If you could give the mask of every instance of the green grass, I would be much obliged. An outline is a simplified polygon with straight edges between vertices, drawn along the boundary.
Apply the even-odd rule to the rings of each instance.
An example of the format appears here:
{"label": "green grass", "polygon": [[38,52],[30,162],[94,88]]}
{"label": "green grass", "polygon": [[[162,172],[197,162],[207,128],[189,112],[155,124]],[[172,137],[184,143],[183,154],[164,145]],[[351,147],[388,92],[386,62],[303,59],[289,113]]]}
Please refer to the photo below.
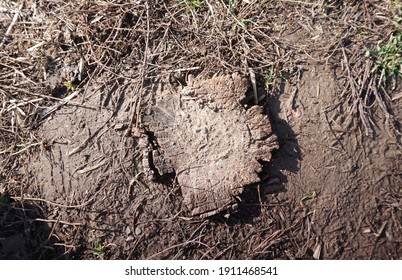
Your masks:
{"label": "green grass", "polygon": [[264,85],[266,89],[267,89],[274,84],[274,64],[272,64],[269,70],[269,72],[267,76],[265,77],[264,81]]}
{"label": "green grass", "polygon": [[374,66],[373,71],[379,73],[379,78],[380,82],[384,84],[391,79],[395,83],[397,78],[402,76],[402,32],[398,31],[392,34],[387,42],[378,46],[377,50],[371,50],[367,51],[366,55],[374,59]]}
{"label": "green grass", "polygon": [[100,239],[96,239],[98,240],[95,242],[93,253],[95,256],[101,259],[103,258],[104,252],[104,247],[101,240]]}
{"label": "green grass", "polygon": [[201,7],[203,0],[185,0],[180,2],[180,5],[187,8],[191,10],[195,10]]}
{"label": "green grass", "polygon": [[235,0],[229,0],[228,5],[228,9],[231,10],[232,10],[233,7],[235,3]]}

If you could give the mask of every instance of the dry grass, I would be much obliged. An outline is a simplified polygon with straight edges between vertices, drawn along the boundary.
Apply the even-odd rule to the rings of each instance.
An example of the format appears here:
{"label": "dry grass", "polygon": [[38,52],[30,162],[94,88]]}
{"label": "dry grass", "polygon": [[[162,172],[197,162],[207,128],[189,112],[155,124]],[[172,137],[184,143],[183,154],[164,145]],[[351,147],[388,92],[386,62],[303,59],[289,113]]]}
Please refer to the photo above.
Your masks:
{"label": "dry grass", "polygon": [[[22,198],[27,195],[36,196],[24,192],[31,181],[21,175],[24,163],[37,148],[45,144],[35,136],[35,129],[47,117],[62,106],[84,106],[91,86],[108,89],[134,83],[136,90],[132,103],[132,125],[138,124],[138,112],[144,105],[141,99],[145,86],[162,81],[184,84],[188,73],[208,77],[223,72],[255,73],[260,105],[265,103],[268,96],[278,94],[284,81],[302,74],[306,62],[332,65],[345,89],[339,99],[344,115],[342,126],[351,132],[361,126],[368,136],[375,132],[377,109],[386,116],[390,134],[394,137],[400,136],[389,108],[392,98],[391,87],[380,82],[377,72],[373,72],[374,62],[365,55],[367,51],[375,49],[379,42],[384,42],[399,28],[390,21],[401,14],[394,1],[245,1],[152,1],[141,0],[128,2],[119,0],[74,2],[57,0],[51,1],[28,1],[1,1],[0,9],[0,196],[13,196]],[[260,240],[245,240],[245,246],[251,246],[256,241],[259,245],[246,255],[256,259],[275,244],[294,242],[291,232],[301,228],[308,219],[307,215],[293,226],[282,224],[278,232],[263,231]],[[195,245],[197,239],[192,234],[181,246]],[[221,258],[214,248],[209,248],[208,258]],[[290,258],[296,258],[298,249],[295,241],[295,252],[288,252]],[[176,257],[180,257],[183,252],[178,250]]]}

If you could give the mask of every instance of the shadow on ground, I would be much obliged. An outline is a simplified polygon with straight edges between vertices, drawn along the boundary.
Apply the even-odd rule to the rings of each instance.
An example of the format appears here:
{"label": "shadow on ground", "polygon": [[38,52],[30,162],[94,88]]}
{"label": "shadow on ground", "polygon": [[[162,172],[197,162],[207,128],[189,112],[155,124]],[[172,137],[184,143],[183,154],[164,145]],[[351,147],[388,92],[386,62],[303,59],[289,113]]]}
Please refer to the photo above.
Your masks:
{"label": "shadow on ground", "polygon": [[[280,101],[279,96],[285,88],[282,86],[278,95],[270,95],[264,107],[265,111],[269,117],[271,122],[273,132],[278,137],[279,149],[273,151],[271,161],[269,162],[263,162],[263,170],[260,175],[261,177],[261,183],[246,187],[244,192],[240,198],[239,208],[237,212],[231,215],[229,219],[222,218],[224,213],[219,214],[216,218],[220,221],[230,224],[238,223],[245,224],[252,224],[254,218],[261,215],[261,207],[266,204],[269,205],[269,195],[283,193],[287,192],[286,185],[288,181],[286,173],[296,174],[299,170],[299,163],[302,159],[301,151],[295,133],[287,121],[281,118],[279,114],[284,105]],[[248,102],[247,105],[252,106],[252,102]]]}
{"label": "shadow on ground", "polygon": [[43,221],[43,209],[33,204],[25,204],[13,202],[8,202],[5,197],[1,197],[0,208],[0,259],[6,260],[55,259],[62,257],[64,251],[54,245],[57,241],[52,238],[52,230],[47,223]]}

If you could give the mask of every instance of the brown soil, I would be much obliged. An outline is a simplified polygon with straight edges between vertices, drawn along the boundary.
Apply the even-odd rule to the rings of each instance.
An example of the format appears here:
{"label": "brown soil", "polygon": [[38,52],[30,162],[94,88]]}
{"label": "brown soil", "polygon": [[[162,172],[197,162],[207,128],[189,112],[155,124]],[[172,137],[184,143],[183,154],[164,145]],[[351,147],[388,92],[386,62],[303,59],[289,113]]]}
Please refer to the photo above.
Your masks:
{"label": "brown soil", "polygon": [[[64,4],[57,1],[38,4],[30,1],[21,6],[13,3],[0,4],[0,34],[5,34],[0,53],[0,90],[2,106],[0,110],[0,258],[21,259],[95,259],[402,259],[402,195],[400,126],[402,110],[399,100],[400,83],[380,86],[370,58],[365,57],[365,50],[374,48],[396,29],[390,20],[397,14],[394,1],[360,1],[313,1],[309,4],[274,1],[259,5],[236,1],[229,13],[226,1],[204,1],[199,9],[170,0],[163,4],[111,2],[103,7],[89,1],[85,4]],[[279,148],[274,151],[270,162],[261,161],[260,182],[247,186],[240,196],[239,210],[229,215],[223,213],[204,219],[191,217],[176,176],[161,176],[157,182],[149,181],[143,173],[143,149],[131,132],[140,124],[139,115],[149,108],[159,85],[174,88],[185,86],[190,74],[201,80],[236,73],[250,80],[244,106],[256,105],[253,87],[278,139]],[[243,157],[240,167],[250,163]],[[12,31],[6,31],[13,21]]]}

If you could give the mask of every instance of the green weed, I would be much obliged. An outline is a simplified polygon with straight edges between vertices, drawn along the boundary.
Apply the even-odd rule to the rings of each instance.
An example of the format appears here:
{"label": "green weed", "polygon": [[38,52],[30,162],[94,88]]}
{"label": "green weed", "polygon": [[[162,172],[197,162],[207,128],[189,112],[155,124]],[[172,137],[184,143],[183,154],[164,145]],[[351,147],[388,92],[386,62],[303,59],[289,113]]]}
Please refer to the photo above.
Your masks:
{"label": "green weed", "polygon": [[272,86],[274,82],[274,64],[272,64],[269,71],[268,75],[265,77],[264,81],[264,85],[267,90],[270,86]]}
{"label": "green weed", "polygon": [[77,89],[76,88],[73,82],[69,81],[65,81],[64,83],[63,81],[63,84],[67,89],[68,90],[72,92],[73,92]]}
{"label": "green weed", "polygon": [[397,76],[402,77],[402,32],[396,32],[391,35],[387,43],[378,46],[377,50],[371,50],[367,51],[366,56],[374,58],[374,66],[373,71],[379,73],[379,78],[380,82],[384,84],[391,78],[395,84]]}
{"label": "green weed", "polygon": [[235,3],[235,0],[229,0],[228,5],[228,9],[231,10],[232,10],[233,7]]}
{"label": "green weed", "polygon": [[203,0],[185,0],[183,1],[179,2],[180,6],[185,7],[190,10],[195,10],[201,7]]}
{"label": "green weed", "polygon": [[98,240],[95,242],[93,253],[95,256],[101,259],[103,258],[104,252],[104,247],[101,240],[100,239],[96,239]]}
{"label": "green weed", "polygon": [[315,199],[317,197],[317,193],[318,192],[314,191],[311,193],[307,194],[302,197],[300,201],[302,205],[303,204],[304,204],[305,201]]}

